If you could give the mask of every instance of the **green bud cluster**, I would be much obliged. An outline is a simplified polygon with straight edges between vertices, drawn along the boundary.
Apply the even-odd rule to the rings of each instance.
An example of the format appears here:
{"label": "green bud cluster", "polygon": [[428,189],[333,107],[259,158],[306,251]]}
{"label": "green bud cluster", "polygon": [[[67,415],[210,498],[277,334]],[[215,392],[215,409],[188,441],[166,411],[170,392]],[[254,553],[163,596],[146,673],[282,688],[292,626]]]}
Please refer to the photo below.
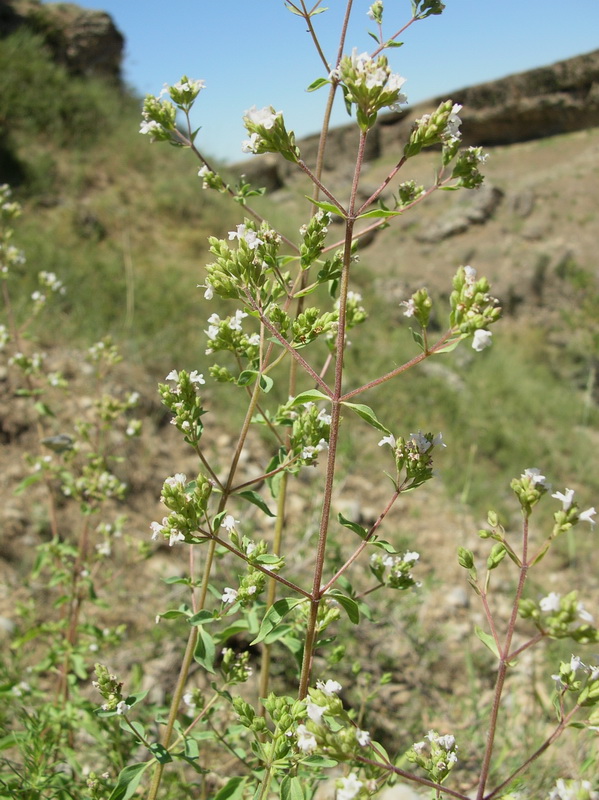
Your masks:
{"label": "green bud cluster", "polygon": [[222,652],[222,660],[220,666],[221,672],[227,684],[232,685],[246,682],[251,675],[253,671],[249,665],[250,651],[245,651],[237,654],[232,648],[224,648]]}
{"label": "green bud cluster", "polygon": [[175,130],[176,110],[175,106],[169,101],[163,100],[152,95],[147,95],[144,101],[142,113],[143,122],[140,131],[150,135],[152,141],[172,141],[172,134]]}
{"label": "green bud cluster", "polygon": [[106,666],[96,663],[93,668],[97,679],[91,683],[100,693],[102,697],[106,702],[103,706],[103,710],[115,710],[118,704],[123,700],[122,689],[123,683],[119,681],[115,675],[110,673]]}
{"label": "green bud cluster", "polygon": [[369,15],[372,17],[373,21],[380,25],[383,20],[383,11],[384,9],[382,0],[376,0],[370,7],[369,11]]}
{"label": "green bud cluster", "polygon": [[[479,165],[486,162],[488,156],[482,153],[482,147],[470,147],[460,153],[454,166],[452,174],[452,178],[457,180],[456,186],[460,186],[469,189],[474,189],[482,185],[484,179],[479,170]],[[452,148],[451,144],[448,148],[448,155]]]}
{"label": "green bud cluster", "polygon": [[67,471],[61,472],[62,484],[61,489],[64,495],[75,498],[81,502],[85,511],[89,511],[99,503],[109,498],[123,499],[128,486],[105,468],[104,458],[93,453],[89,457],[89,463],[84,465],[78,477]]}
{"label": "green bud cluster", "polygon": [[291,327],[292,339],[292,343],[295,348],[300,349],[316,339],[321,335],[335,333],[338,326],[339,313],[337,309],[321,314],[320,309],[314,307],[306,309],[294,320]]}
{"label": "green bud cluster", "polygon": [[483,277],[476,279],[474,270],[469,267],[460,267],[453,279],[453,290],[450,297],[450,324],[464,334],[472,334],[477,330],[485,328],[499,319],[502,312],[495,299],[489,295],[490,286],[487,279]]}
{"label": "green bud cluster", "polygon": [[398,474],[405,470],[404,491],[415,488],[430,479],[433,475],[433,462],[432,455],[435,447],[443,442],[440,435],[436,436],[429,432],[425,434],[419,432],[406,439],[400,437],[396,439],[394,450],[396,465]]}
{"label": "green bud cluster", "polygon": [[87,359],[90,363],[102,366],[111,367],[121,362],[122,358],[117,346],[113,344],[111,337],[106,337],[88,348]]}
{"label": "green bud cluster", "polygon": [[564,596],[552,595],[548,596],[555,599],[547,610],[543,610],[543,602],[539,603],[531,599],[525,599],[521,601],[519,611],[521,618],[531,619],[538,629],[550,637],[556,639],[562,639],[569,638],[581,644],[599,642],[599,632],[591,621],[592,619],[578,600],[578,591],[573,591]]}
{"label": "green bud cluster", "polygon": [[457,762],[457,747],[454,737],[450,734],[441,737],[432,729],[426,736],[424,741],[414,744],[406,754],[407,759],[421,767],[433,782],[442,783]]}
{"label": "green bud cluster", "polygon": [[412,576],[411,571],[419,557],[419,553],[408,552],[401,556],[385,555],[378,553],[373,554],[370,559],[369,566],[372,573],[380,583],[385,585],[392,589],[405,590],[412,588],[419,585]]}
{"label": "green bud cluster", "polygon": [[182,110],[189,111],[195,100],[204,86],[204,82],[200,80],[191,80],[185,74],[177,84],[168,87],[168,92],[171,99],[176,106]]}
{"label": "green bud cluster", "polygon": [[193,445],[197,445],[201,438],[204,427],[202,421],[202,417],[206,412],[202,404],[202,399],[198,392],[198,377],[196,373],[189,373],[183,370],[176,373],[176,384],[173,386],[169,384],[159,384],[158,388],[162,402],[174,415],[172,422],[184,435],[186,441]]}
{"label": "green bud cluster", "polygon": [[512,480],[510,484],[520,503],[523,512],[525,516],[529,516],[533,508],[539,501],[544,494],[548,491],[548,487],[545,481],[545,477],[538,474],[538,470],[528,469],[518,478]]}
{"label": "green bud cluster", "polygon": [[363,132],[367,132],[376,122],[378,113],[382,108],[395,107],[407,101],[401,90],[405,79],[391,72],[386,55],[379,55],[375,61],[365,53],[358,55],[355,50],[351,56],[345,56],[341,59],[338,69],[331,75],[338,80],[343,88],[345,102],[349,112],[352,105],[356,105],[356,117],[358,125]]}
{"label": "green bud cluster", "polygon": [[293,409],[289,414],[289,418],[293,419],[290,437],[290,455],[296,458],[295,467],[292,471],[297,471],[302,464],[315,464],[319,453],[328,447],[331,419],[327,412],[318,408],[315,404],[310,402],[306,404],[299,410]]}
{"label": "green bud cluster", "polygon": [[247,112],[243,119],[243,124],[250,135],[250,139],[243,148],[247,151],[255,154],[272,153],[278,153],[291,163],[297,163],[300,158],[300,151],[296,145],[294,132],[286,130],[282,112],[276,112],[272,106],[259,111],[254,108]]}
{"label": "green bud cluster", "polygon": [[192,535],[197,532],[205,521],[208,502],[213,486],[207,477],[200,473],[195,481],[187,483],[185,475],[180,474],[165,480],[161,495],[161,502],[172,512],[162,521],[163,534],[170,537],[175,530],[186,536]]}
{"label": "green bud cluster", "polygon": [[460,122],[457,113],[461,107],[453,104],[452,100],[448,100],[441,103],[434,112],[425,115],[415,122],[408,141],[404,149],[404,157],[410,158],[416,155],[424,148],[443,143],[457,137],[453,135],[456,130],[455,122]]}
{"label": "green bud cluster", "polygon": [[45,354],[41,353],[34,353],[30,356],[29,356],[19,352],[9,359],[9,363],[18,367],[22,370],[23,374],[29,376],[41,376]]}
{"label": "green bud cluster", "polygon": [[210,170],[207,166],[203,166],[198,172],[198,176],[202,179],[202,189],[212,189],[222,193],[226,192],[229,188],[220,175]]}
{"label": "green bud cluster", "polygon": [[398,193],[395,207],[396,209],[405,207],[416,201],[426,191],[422,185],[418,185],[412,180],[401,183],[398,187]]}
{"label": "green bud cluster", "polygon": [[[346,306],[346,331],[350,330],[357,325],[362,323],[367,319],[367,315],[366,311],[362,305],[362,296],[358,293],[350,291],[347,293]],[[340,300],[336,300],[335,307],[338,313],[340,305]],[[336,339],[333,333],[329,333],[327,338]]]}
{"label": "green bud cluster", "polygon": [[319,209],[307,225],[302,226],[299,233],[302,237],[302,242],[300,246],[300,263],[302,269],[306,269],[314,263],[322,252],[331,218],[329,213]]}

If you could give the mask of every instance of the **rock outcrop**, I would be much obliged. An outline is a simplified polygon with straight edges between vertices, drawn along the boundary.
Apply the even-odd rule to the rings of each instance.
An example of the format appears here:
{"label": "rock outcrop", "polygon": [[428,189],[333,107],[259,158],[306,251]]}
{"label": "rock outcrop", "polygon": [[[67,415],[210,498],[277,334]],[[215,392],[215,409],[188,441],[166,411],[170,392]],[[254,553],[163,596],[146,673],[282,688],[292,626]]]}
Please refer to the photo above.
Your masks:
{"label": "rock outcrop", "polygon": [[96,76],[116,81],[121,80],[121,64],[123,56],[124,38],[107,13],[83,8],[71,3],[54,3],[42,4],[40,0],[0,0],[0,36],[10,34],[23,25],[42,36],[57,62],[63,64],[73,75]]}
{"label": "rock outcrop", "polygon": [[[599,49],[552,65],[509,76],[505,78],[457,90],[449,94],[452,100],[463,105],[461,130],[464,144],[470,146],[487,146],[511,144],[599,126]],[[371,160],[391,152],[398,153],[407,140],[414,121],[431,111],[449,97],[443,96],[411,106],[400,112],[382,115],[377,126],[369,133],[366,159]],[[330,130],[325,169],[342,175],[350,167],[349,160],[356,151],[358,136],[356,124],[350,124]],[[319,139],[318,135],[306,137],[298,142],[304,160],[309,164],[315,162]],[[282,185],[294,171],[292,166],[279,160],[277,167],[279,171],[278,182]],[[269,182],[273,182],[273,164],[269,162]],[[260,174],[257,164],[252,170],[252,177]],[[264,156],[254,159],[258,163],[268,158]]]}

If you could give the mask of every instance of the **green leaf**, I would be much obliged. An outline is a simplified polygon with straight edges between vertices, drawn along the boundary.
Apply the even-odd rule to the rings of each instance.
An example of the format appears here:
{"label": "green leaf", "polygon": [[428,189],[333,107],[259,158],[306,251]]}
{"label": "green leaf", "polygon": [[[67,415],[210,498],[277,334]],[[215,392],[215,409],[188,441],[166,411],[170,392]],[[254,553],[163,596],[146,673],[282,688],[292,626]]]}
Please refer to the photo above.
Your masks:
{"label": "green leaf", "polygon": [[476,635],[481,641],[499,660],[500,656],[497,644],[492,636],[484,631],[479,627],[475,625],[475,631]]}
{"label": "green leaf", "polygon": [[202,666],[209,672],[215,674],[214,665],[214,661],[216,653],[216,647],[213,637],[205,631],[201,625],[198,628],[198,638],[194,652],[194,660]]}
{"label": "green leaf", "polygon": [[375,33],[368,31],[370,32],[367,32],[370,37],[374,39],[377,44],[380,44],[380,41],[378,37]]}
{"label": "green leaf", "polygon": [[215,800],[239,800],[243,795],[246,780],[246,777],[240,776],[236,776],[229,779],[227,783],[219,790],[214,799]]}
{"label": "green leaf", "polygon": [[396,548],[387,541],[382,539],[376,539],[368,543],[379,549],[383,550],[387,553],[393,555],[398,555],[402,552],[395,549]]}
{"label": "green leaf", "polygon": [[301,393],[294,398],[290,406],[293,407],[309,402],[316,402],[320,400],[330,400],[330,398],[322,392],[316,389],[312,389]]}
{"label": "green leaf", "polygon": [[190,578],[188,577],[171,576],[167,578],[162,578],[163,582],[168,585],[182,584],[189,585],[190,583]]}
{"label": "green leaf", "polygon": [[385,48],[393,48],[391,47],[397,48],[403,46],[403,42],[393,41],[395,40],[390,40],[385,44]]}
{"label": "green leaf", "polygon": [[208,624],[214,621],[214,615],[209,610],[203,609],[198,612],[190,617],[189,617],[188,621],[190,625],[199,625]]}
{"label": "green leaf", "polygon": [[129,800],[135,792],[141,780],[143,773],[153,762],[152,761],[130,765],[124,768],[119,774],[116,785],[109,797],[108,800]]}
{"label": "green leaf", "polygon": [[287,774],[281,781],[280,790],[280,796],[281,800],[304,800],[304,793],[301,778]]}
{"label": "green leaf", "polygon": [[170,762],[173,760],[172,757],[166,748],[159,742],[154,743],[150,744],[149,749],[160,764],[165,764]]}
{"label": "green leaf", "polygon": [[372,409],[365,405],[361,404],[357,404],[346,402],[341,404],[353,410],[364,420],[370,425],[376,429],[388,435],[391,433],[378,419]]}
{"label": "green leaf", "polygon": [[144,726],[140,723],[136,721],[129,721],[121,717],[120,720],[120,728],[125,731],[130,735],[132,734],[132,727],[139,738],[141,742],[146,738],[146,734]]}
{"label": "green leaf", "polygon": [[358,216],[357,219],[380,218],[388,218],[392,217],[399,216],[402,212],[388,210],[388,209],[377,208],[367,212]]}
{"label": "green leaf", "polygon": [[436,354],[445,353],[453,351],[464,338],[466,338],[466,335],[462,335],[457,337],[450,340],[438,349],[433,350]]}
{"label": "green leaf", "polygon": [[314,205],[328,212],[345,218],[345,215],[342,209],[331,203],[322,201],[317,201],[309,196],[305,196],[306,199]]}
{"label": "green leaf", "polygon": [[346,612],[350,621],[354,624],[358,624],[360,620],[360,614],[358,604],[354,599],[347,596],[337,590],[333,590],[327,593],[329,597],[333,597],[343,608]]}
{"label": "green leaf", "polygon": [[355,523],[344,517],[343,513],[338,513],[337,517],[339,522],[345,527],[351,530],[358,535],[361,539],[365,539],[368,533],[367,529],[356,523]]}
{"label": "green leaf", "polygon": [[300,761],[301,764],[306,765],[310,767],[315,767],[330,768],[336,766],[338,762],[332,758],[320,755],[310,755]]}
{"label": "green leaf", "polygon": [[40,416],[48,416],[55,417],[54,413],[46,403],[41,401],[37,401],[34,405],[35,409]]}
{"label": "green leaf", "polygon": [[126,697],[125,700],[126,704],[131,708],[145,698],[148,693],[148,689],[143,691],[137,692]]}
{"label": "green leaf", "polygon": [[310,92],[315,91],[330,83],[329,79],[322,78],[318,78],[310,84],[305,91]]}
{"label": "green leaf", "polygon": [[37,483],[44,478],[42,472],[36,472],[27,477],[20,482],[14,491],[14,495],[19,495],[23,493],[28,487]]}
{"label": "green leaf", "polygon": [[278,626],[281,621],[291,610],[304,601],[302,598],[282,598],[274,603],[269,609],[263,619],[257,637],[249,644],[254,645],[260,642]]}
{"label": "green leaf", "polygon": [[425,348],[423,336],[422,336],[421,332],[415,330],[410,327],[410,331],[414,340],[419,347],[424,351]]}
{"label": "green leaf", "polygon": [[250,490],[246,490],[237,494],[242,497],[261,509],[267,516],[272,517],[277,516],[269,508],[261,496],[257,492]]}

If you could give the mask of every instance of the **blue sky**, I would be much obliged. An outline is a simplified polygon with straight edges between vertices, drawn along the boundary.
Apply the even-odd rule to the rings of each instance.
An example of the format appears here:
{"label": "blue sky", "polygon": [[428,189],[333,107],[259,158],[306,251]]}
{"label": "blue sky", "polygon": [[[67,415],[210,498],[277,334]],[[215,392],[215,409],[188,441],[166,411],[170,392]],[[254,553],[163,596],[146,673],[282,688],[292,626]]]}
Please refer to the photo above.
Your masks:
{"label": "blue sky", "polygon": [[[270,105],[284,112],[287,126],[301,136],[319,129],[327,89],[308,95],[304,88],[324,73],[301,19],[286,11],[283,0],[78,0],[78,5],[108,11],[126,38],[125,80],[141,94],[158,94],[165,82],[174,83],[183,75],[204,79],[207,85],[197,102],[194,124],[203,126],[196,143],[210,156],[231,160],[241,159],[240,143],[246,135],[240,119],[248,107]],[[547,64],[599,48],[599,0],[447,0],[444,13],[415,24],[403,35],[404,47],[389,52],[392,68],[408,79],[404,89],[411,103],[441,94],[451,97],[451,90]],[[345,0],[324,0],[330,10],[313,18],[327,57],[332,59],[337,49],[337,34]],[[348,53],[354,45],[359,51],[372,50],[374,43],[367,34],[375,25],[365,16],[371,0],[354,0],[354,15],[347,42]],[[390,35],[410,18],[410,0],[385,0],[385,35]],[[334,124],[344,124],[348,119],[342,105],[335,111]]]}

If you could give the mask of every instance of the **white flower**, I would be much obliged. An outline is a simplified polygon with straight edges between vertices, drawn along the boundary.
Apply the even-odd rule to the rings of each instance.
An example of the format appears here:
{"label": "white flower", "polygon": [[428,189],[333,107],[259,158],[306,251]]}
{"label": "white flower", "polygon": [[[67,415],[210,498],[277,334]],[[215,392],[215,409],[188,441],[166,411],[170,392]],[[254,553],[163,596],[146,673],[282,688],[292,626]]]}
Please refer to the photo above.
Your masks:
{"label": "white flower", "polygon": [[220,526],[226,530],[230,533],[234,531],[237,523],[238,525],[240,521],[235,519],[231,514],[227,514],[222,521]]}
{"label": "white flower", "polygon": [[551,592],[550,594],[545,597],[541,599],[539,605],[541,610],[545,612],[554,611],[560,611],[560,603],[561,595],[555,592]]}
{"label": "white flower", "polygon": [[229,329],[235,331],[242,331],[242,320],[249,315],[239,309],[235,312],[235,316],[230,318],[228,325]]}
{"label": "white flower", "polygon": [[98,555],[109,557],[111,554],[111,546],[109,541],[105,541],[96,545],[96,549]]}
{"label": "white flower", "polygon": [[238,591],[230,587],[225,587],[221,599],[223,603],[233,603],[237,599]]}
{"label": "white flower", "polygon": [[260,244],[263,244],[263,240],[259,238],[256,232],[252,229],[248,229],[246,225],[242,223],[236,226],[236,231],[228,231],[229,240],[237,239],[238,241],[244,240],[250,249],[253,250],[257,248]]}
{"label": "white flower", "polygon": [[197,370],[193,370],[189,375],[189,379],[191,383],[205,384],[205,380],[202,373],[201,375]]}
{"label": "white flower", "polygon": [[309,753],[313,752],[317,747],[317,742],[315,736],[307,729],[305,725],[301,724],[297,728],[296,732],[297,746],[302,752]]}
{"label": "white flower", "polygon": [[590,624],[594,624],[594,618],[592,614],[586,610],[583,604],[579,602],[577,605],[577,612],[580,619]]}
{"label": "white flower", "polygon": [[360,790],[363,784],[357,777],[355,773],[351,772],[349,776],[339,779],[336,795],[337,800],[353,800]]}
{"label": "white flower", "polygon": [[419,553],[417,552],[406,552],[403,557],[402,560],[404,562],[413,562],[415,563],[419,558]]}
{"label": "white flower", "polygon": [[567,511],[571,507],[574,494],[574,490],[566,488],[564,493],[557,491],[550,496],[561,501],[562,503],[562,510]]}
{"label": "white flower", "polygon": [[592,518],[596,515],[596,511],[594,507],[592,507],[580,513],[578,518],[579,520],[588,521],[593,527],[595,524],[595,520]]}
{"label": "white flower", "polygon": [[476,269],[470,266],[464,266],[464,276],[465,280],[468,285],[473,285],[476,280]]}
{"label": "white flower", "polygon": [[413,298],[408,299],[410,300],[400,302],[400,306],[404,306],[406,309],[404,312],[404,316],[409,317],[413,317],[415,313],[416,308],[415,307],[415,302]]}
{"label": "white flower", "polygon": [[459,127],[461,124],[461,120],[458,115],[462,108],[461,104],[454,104],[446,125],[445,133],[450,136],[456,137],[460,136]]}
{"label": "white flower", "polygon": [[156,540],[159,536],[165,529],[166,518],[163,518],[162,524],[155,521],[152,522],[150,526],[152,530],[152,540]]}
{"label": "white flower", "polygon": [[179,375],[178,371],[174,369],[166,376],[165,380],[170,381],[178,381]]}
{"label": "white flower", "polygon": [[472,347],[475,351],[479,352],[491,345],[492,333],[488,331],[481,329],[477,329],[474,334],[472,343]]}
{"label": "white flower", "polygon": [[169,539],[169,546],[173,546],[175,544],[180,541],[184,541],[185,537],[183,533],[175,529],[173,529],[170,534]]}
{"label": "white flower", "polygon": [[546,476],[540,474],[540,470],[537,468],[527,468],[521,476],[522,478],[526,477],[530,479],[533,485],[539,484],[547,489],[551,487],[547,482]]}
{"label": "white flower", "polygon": [[426,453],[430,449],[434,442],[429,441],[425,435],[420,431],[416,433],[410,433],[410,438],[415,445],[419,453]]}
{"label": "white flower", "polygon": [[325,682],[318,680],[316,683],[316,687],[322,691],[328,696],[332,696],[338,693],[342,688],[341,684],[334,680],[330,679]]}
{"label": "white flower", "polygon": [[394,449],[396,445],[396,441],[395,437],[391,434],[389,434],[381,439],[378,443],[378,446],[382,446],[385,444],[389,444]]}
{"label": "white flower", "polygon": [[258,133],[255,132],[250,135],[250,138],[243,141],[241,147],[242,152],[246,153],[250,153],[257,154],[259,148],[262,141]]}
{"label": "white flower", "polygon": [[356,739],[359,745],[363,747],[367,746],[371,740],[370,732],[358,729],[356,731]]}
{"label": "white flower", "polygon": [[308,716],[311,720],[317,724],[322,724],[322,718],[324,714],[327,710],[326,706],[321,706],[315,703],[309,698],[306,702],[306,711]]}
{"label": "white flower", "polygon": [[584,669],[585,666],[580,657],[572,654],[570,664],[570,671],[575,672],[580,669]]}
{"label": "white flower", "polygon": [[449,751],[454,750],[456,743],[455,737],[450,734],[446,734],[448,735],[440,736],[437,740],[437,742],[444,750]]}
{"label": "white flower", "polygon": [[152,135],[158,132],[162,132],[162,126],[157,121],[153,120],[144,120],[140,125],[139,133],[145,135]]}
{"label": "white flower", "polygon": [[168,485],[174,488],[185,488],[187,481],[187,476],[183,473],[176,473],[175,475],[166,479],[164,483],[166,485]]}
{"label": "white flower", "polygon": [[126,714],[126,712],[132,707],[129,705],[124,701],[120,701],[117,705],[115,711],[116,709],[117,714],[122,715]]}
{"label": "white flower", "polygon": [[274,126],[277,117],[281,115],[282,112],[277,112],[271,107],[266,107],[259,109],[255,106],[246,111],[245,116],[252,124],[263,126],[266,130],[270,130]]}

